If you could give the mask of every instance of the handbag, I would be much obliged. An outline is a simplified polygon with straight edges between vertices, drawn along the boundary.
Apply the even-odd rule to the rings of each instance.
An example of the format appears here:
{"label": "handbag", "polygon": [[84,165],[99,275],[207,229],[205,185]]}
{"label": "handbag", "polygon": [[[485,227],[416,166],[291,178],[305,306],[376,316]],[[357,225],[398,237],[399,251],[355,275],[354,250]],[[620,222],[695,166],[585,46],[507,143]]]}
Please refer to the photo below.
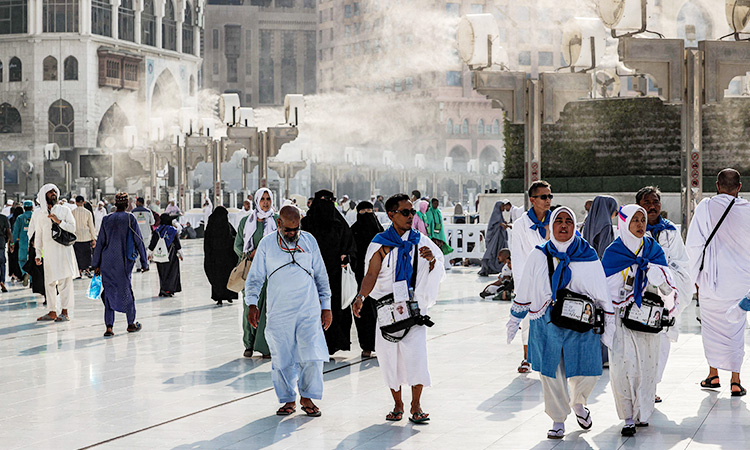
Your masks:
{"label": "handbag", "polygon": [[640,309],[633,301],[626,307],[621,314],[622,323],[626,327],[632,330],[648,333],[657,333],[662,332],[663,328],[675,325],[675,317],[669,317],[669,311],[664,307],[664,303],[657,293],[648,291],[644,292]]}
{"label": "handbag", "polygon": [[53,221],[52,222],[52,232],[51,230],[53,240],[62,245],[67,246],[71,246],[76,240],[76,235],[61,228],[59,224]]}
{"label": "handbag", "polygon": [[152,260],[157,263],[165,263],[169,262],[169,250],[167,247],[165,240],[163,236],[159,236],[159,239],[154,249],[152,256]]}
{"label": "handbag", "polygon": [[235,292],[239,292],[244,289],[246,280],[253,260],[246,256],[243,256],[239,263],[231,272],[229,276],[226,288],[231,291]]}
{"label": "handbag", "polygon": [[[556,326],[582,333],[594,330],[594,334],[602,334],[604,325],[604,314],[602,309],[597,307],[595,301],[589,297],[585,295],[573,292],[567,289],[559,289],[556,294],[556,299],[552,306],[551,315],[551,322]],[[547,253],[548,272],[550,280],[550,285],[552,285],[552,277],[554,270],[551,256]]]}
{"label": "handbag", "polygon": [[349,264],[342,268],[341,283],[341,309],[346,309],[353,303],[354,299],[358,292],[358,286],[355,275]]}

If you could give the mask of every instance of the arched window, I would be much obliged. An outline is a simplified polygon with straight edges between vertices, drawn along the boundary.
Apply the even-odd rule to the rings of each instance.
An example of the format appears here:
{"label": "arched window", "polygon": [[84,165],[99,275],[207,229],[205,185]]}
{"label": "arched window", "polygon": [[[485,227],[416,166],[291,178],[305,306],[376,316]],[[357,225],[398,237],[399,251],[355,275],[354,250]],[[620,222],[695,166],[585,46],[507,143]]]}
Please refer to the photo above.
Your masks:
{"label": "arched window", "polygon": [[499,135],[500,133],[500,127],[499,120],[497,119],[495,119],[492,125],[492,134],[495,135]]}
{"label": "arched window", "polygon": [[446,134],[450,135],[451,134],[453,133],[453,123],[452,119],[449,119],[446,126]]}
{"label": "arched window", "polygon": [[156,20],[154,12],[154,7],[153,0],[144,0],[144,8],[141,14],[141,20],[142,30],[141,43],[146,45],[155,46],[155,28]]}
{"label": "arched window", "polygon": [[43,32],[79,32],[79,0],[43,0]]}
{"label": "arched window", "polygon": [[78,63],[77,59],[73,56],[68,56],[64,61],[64,80],[78,80]]}
{"label": "arched window", "polygon": [[7,133],[22,133],[21,117],[17,109],[6,103],[0,104],[0,134]]}
{"label": "arched window", "polygon": [[170,0],[167,0],[165,4],[165,13],[162,22],[162,48],[170,50],[176,50],[176,27],[174,3]]}
{"label": "arched window", "polygon": [[72,148],[74,145],[74,111],[71,105],[66,101],[59,99],[50,106],[48,113],[49,143],[56,143],[62,148]]}
{"label": "arched window", "polygon": [[58,66],[57,59],[52,56],[47,56],[43,61],[43,81],[54,81],[58,79]]}
{"label": "arched window", "polygon": [[93,34],[101,35],[111,37],[112,35],[112,6],[109,0],[92,0],[91,30]]}
{"label": "arched window", "polygon": [[464,134],[464,135],[469,133],[469,127],[468,120],[466,119],[464,119],[461,126],[461,133]]}
{"label": "arched window", "polygon": [[192,6],[190,2],[186,1],[185,3],[184,20],[182,27],[182,52],[188,54],[194,54],[194,23]]}
{"label": "arched window", "polygon": [[123,131],[124,127],[129,125],[129,121],[117,103],[114,103],[103,116],[99,125],[97,137],[97,147],[110,149],[125,146]]}
{"label": "arched window", "polygon": [[18,57],[14,57],[10,59],[8,70],[9,68],[9,82],[18,82],[22,81],[22,65],[21,61]]}
{"label": "arched window", "polygon": [[27,33],[27,21],[28,0],[0,0],[0,35],[7,34],[16,34]]}
{"label": "arched window", "polygon": [[118,31],[119,39],[134,42],[135,33],[134,29],[135,19],[135,13],[133,5],[133,0],[122,0],[118,9]]}
{"label": "arched window", "polygon": [[484,127],[485,127],[483,119],[480,119],[477,126],[477,132],[479,135],[483,135],[484,133]]}

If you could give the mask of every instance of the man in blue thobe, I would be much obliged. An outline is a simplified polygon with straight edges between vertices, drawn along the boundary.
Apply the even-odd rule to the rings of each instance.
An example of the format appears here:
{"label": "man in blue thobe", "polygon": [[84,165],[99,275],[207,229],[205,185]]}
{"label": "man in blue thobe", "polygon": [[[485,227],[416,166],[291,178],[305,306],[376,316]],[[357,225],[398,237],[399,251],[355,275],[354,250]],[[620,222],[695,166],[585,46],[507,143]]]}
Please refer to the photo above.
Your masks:
{"label": "man in blue thobe", "polygon": [[300,231],[300,212],[295,206],[285,206],[280,211],[277,232],[269,234],[260,241],[245,286],[245,302],[249,307],[248,320],[253,327],[257,327],[260,313],[257,307],[258,299],[262,287],[267,280],[267,324],[265,333],[272,359],[272,379],[278,399],[284,405],[277,411],[277,415],[289,415],[295,412],[297,394],[295,384],[299,389],[301,409],[309,416],[320,416],[321,412],[311,399],[322,399],[323,383],[323,363],[329,359],[324,333],[331,323],[331,294],[327,272],[316,239],[309,233]]}
{"label": "man in blue thobe", "polygon": [[23,268],[28,259],[28,254],[29,238],[28,234],[29,226],[33,212],[33,201],[27,200],[23,202],[24,213],[16,218],[13,229],[13,240],[11,247],[13,250],[18,252],[18,262],[25,279],[24,284],[25,285],[29,284],[26,278],[26,273]]}

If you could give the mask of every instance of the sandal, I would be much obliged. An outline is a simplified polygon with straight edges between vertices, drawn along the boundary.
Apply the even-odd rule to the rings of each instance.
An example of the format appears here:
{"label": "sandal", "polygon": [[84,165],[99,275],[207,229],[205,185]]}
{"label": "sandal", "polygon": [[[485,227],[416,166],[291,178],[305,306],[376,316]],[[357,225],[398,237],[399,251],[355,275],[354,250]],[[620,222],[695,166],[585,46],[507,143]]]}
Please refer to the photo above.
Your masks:
{"label": "sandal", "polygon": [[700,386],[703,388],[708,388],[710,389],[715,388],[719,388],[721,387],[720,383],[713,383],[713,380],[717,380],[720,378],[717,376],[712,376],[714,377],[709,376],[704,380],[700,382]]}
{"label": "sandal", "polygon": [[740,388],[740,390],[738,391],[731,390],[731,396],[736,397],[742,396],[746,395],[746,388],[742,387],[740,383],[732,382],[731,385],[730,390],[732,386],[736,386]]}
{"label": "sandal", "polygon": [[66,315],[62,314],[58,316],[57,317],[57,318],[53,320],[56,322],[63,322],[70,321],[69,317]]}
{"label": "sandal", "polygon": [[531,364],[525,359],[524,359],[517,369],[518,373],[526,373],[530,372],[531,368]]}
{"label": "sandal", "polygon": [[404,411],[392,411],[391,413],[390,411],[386,417],[387,422],[388,421],[398,421],[402,420],[403,412]]}
{"label": "sandal", "polygon": [[636,434],[636,428],[634,424],[632,425],[627,425],[627,424],[622,428],[621,433],[621,435],[624,436],[628,437],[633,436]]}
{"label": "sandal", "polygon": [[590,412],[588,408],[584,407],[584,409],[586,412],[586,416],[584,417],[580,416],[576,414],[577,421],[579,425],[582,429],[586,430],[590,429],[593,424],[593,420],[592,422],[590,415]]}
{"label": "sandal", "polygon": [[53,317],[48,313],[38,318],[37,321],[55,321],[57,317]]}
{"label": "sandal", "polygon": [[321,411],[315,406],[309,407],[311,406],[301,406],[301,410],[306,413],[307,416],[312,417],[318,417],[322,415]]}
{"label": "sandal", "polygon": [[105,331],[105,332],[103,336],[105,337],[109,337],[114,336],[114,333],[115,332],[107,330],[109,331]]}
{"label": "sandal", "polygon": [[126,330],[130,333],[134,333],[139,331],[142,329],[142,325],[138,322],[134,323],[136,324],[129,325]]}
{"label": "sandal", "polygon": [[290,406],[282,406],[276,411],[276,415],[279,416],[287,416],[293,414],[296,410],[294,407]]}
{"label": "sandal", "polygon": [[635,427],[640,427],[638,428],[645,427],[649,427],[649,423],[647,422],[640,422],[636,421],[635,423]]}
{"label": "sandal", "polygon": [[655,397],[655,403],[661,403],[663,401],[661,397],[657,395]]}
{"label": "sandal", "polygon": [[562,439],[564,436],[564,429],[560,428],[562,429],[552,429],[548,430],[547,437],[549,439]]}
{"label": "sandal", "polygon": [[429,415],[429,414],[422,412],[414,412],[409,418],[410,421],[416,424],[425,424],[430,420]]}

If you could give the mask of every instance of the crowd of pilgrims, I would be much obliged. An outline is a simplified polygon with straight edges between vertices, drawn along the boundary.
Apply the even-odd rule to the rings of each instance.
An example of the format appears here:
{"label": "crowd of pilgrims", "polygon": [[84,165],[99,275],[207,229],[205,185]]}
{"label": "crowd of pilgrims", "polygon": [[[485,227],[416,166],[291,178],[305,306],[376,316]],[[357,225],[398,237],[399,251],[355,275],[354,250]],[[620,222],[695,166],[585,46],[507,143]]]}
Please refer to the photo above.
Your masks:
{"label": "crowd of pilgrims", "polygon": [[[710,371],[700,386],[707,389],[720,388],[718,369],[731,371],[731,396],[747,394],[739,379],[744,353],[745,311],[750,310],[750,203],[740,197],[740,172],[727,168],[717,175],[717,195],[703,200],[696,208],[685,242],[678,228],[662,214],[660,189],[648,185],[637,193],[633,204],[621,205],[611,196],[601,195],[586,203],[586,216],[579,222],[572,208],[553,204],[552,185],[543,181],[534,182],[528,190],[531,208],[526,211],[503,199],[494,206],[484,238],[486,249],[479,276],[500,275],[479,295],[512,302],[506,331],[509,345],[521,330],[524,354],[518,372],[539,371],[546,411],[554,423],[546,436],[555,440],[565,436],[565,421],[572,409],[579,427],[589,430],[594,422],[586,402],[604,368],[608,368],[618,416],[625,422],[621,434],[632,437],[639,427],[648,426],[655,404],[661,401],[656,392],[668,359],[671,343],[677,340],[681,313],[699,293],[703,344]],[[338,202],[331,191],[321,190],[308,200],[307,211],[298,210],[299,227],[282,230],[272,191],[263,187],[243,203],[242,218],[235,230],[226,207],[204,204],[205,217],[199,231],[203,234],[204,269],[211,286],[211,298],[219,305],[239,298],[238,290],[227,287],[242,260],[253,261],[264,237],[277,232],[279,248],[294,258],[294,250],[285,249],[283,236],[301,229],[314,239],[327,275],[326,306],[330,295],[330,321],[322,320],[328,355],[351,350],[351,328],[354,321],[362,357],[371,357],[379,344],[378,322],[371,292],[383,295],[382,275],[403,279],[411,264],[399,260],[398,267],[380,267],[388,254],[378,249],[422,247],[428,264],[420,269],[430,281],[430,304],[434,304],[443,270],[432,272],[452,251],[446,239],[438,200],[424,198],[417,192],[388,200],[407,209],[387,211],[381,196],[356,203],[345,197]],[[180,292],[181,237],[193,238],[176,221],[182,213],[172,201],[163,213],[157,203],[150,204],[120,192],[109,205],[99,201],[95,208],[81,196],[67,203],[53,184],[43,186],[35,202],[26,199],[20,207],[9,201],[0,217],[0,240],[8,240],[8,275],[44,296],[51,309],[39,321],[68,321],[72,294],[69,278],[102,276],[106,336],[113,336],[114,311],[126,313],[129,333],[139,331],[131,285],[131,271],[148,271],[151,262],[157,264],[161,297],[171,297]],[[267,327],[267,277],[256,283],[246,276],[252,302],[243,301],[243,356],[271,358]],[[387,420],[401,420],[400,384],[409,378],[417,402],[423,386],[429,386],[425,343],[413,357],[425,359],[417,368],[409,363],[385,377],[396,403]],[[342,298],[342,267],[351,267],[358,287],[353,309],[349,298]],[[62,250],[47,236],[56,227],[75,233],[75,244]],[[427,416],[418,406],[410,420],[426,424]],[[0,288],[5,292],[5,252],[0,265]],[[420,233],[396,234],[389,222]],[[406,284],[420,291],[421,278]],[[280,412],[294,411],[288,400]],[[401,371],[421,372],[415,379]],[[377,259],[377,273],[367,273]],[[416,326],[423,341],[424,326]]]}

